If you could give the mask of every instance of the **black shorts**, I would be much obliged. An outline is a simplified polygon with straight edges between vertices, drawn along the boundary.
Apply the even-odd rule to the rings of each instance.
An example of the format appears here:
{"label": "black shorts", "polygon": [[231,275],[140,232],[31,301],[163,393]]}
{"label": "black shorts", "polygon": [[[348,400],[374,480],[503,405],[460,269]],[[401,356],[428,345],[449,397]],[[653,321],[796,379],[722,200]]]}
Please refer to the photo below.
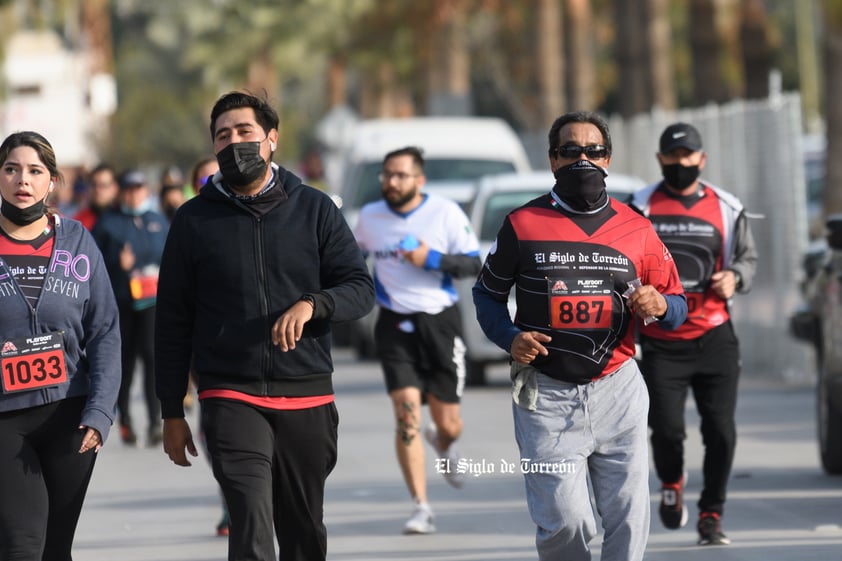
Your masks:
{"label": "black shorts", "polygon": [[462,336],[461,317],[456,304],[435,315],[419,313],[409,315],[399,314],[381,307],[375,329],[375,338],[388,392],[407,387],[418,387],[423,394],[429,393],[445,403],[459,403],[464,388],[466,367],[465,360],[465,346]]}

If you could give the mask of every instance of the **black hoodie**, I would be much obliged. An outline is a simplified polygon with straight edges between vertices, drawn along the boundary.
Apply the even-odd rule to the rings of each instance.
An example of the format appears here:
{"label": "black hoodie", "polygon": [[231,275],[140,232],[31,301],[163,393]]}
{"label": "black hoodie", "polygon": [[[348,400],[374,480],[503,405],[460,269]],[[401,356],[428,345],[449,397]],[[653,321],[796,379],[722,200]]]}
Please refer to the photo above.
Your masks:
{"label": "black hoodie", "polygon": [[[366,315],[374,304],[374,286],[360,250],[341,213],[328,195],[304,184],[293,173],[273,164],[275,185],[254,200],[237,200],[225,187],[219,173],[198,194],[178,209],[169,232],[162,259],[157,298],[155,349],[156,384],[164,418],[184,416],[182,401],[186,391],[191,358],[197,375],[198,390],[229,389],[259,396],[309,396],[331,394],[333,366],[330,351],[330,321],[352,320]],[[279,316],[306,294],[315,300],[314,318],[306,324],[295,349],[283,352],[271,342],[271,328]]]}

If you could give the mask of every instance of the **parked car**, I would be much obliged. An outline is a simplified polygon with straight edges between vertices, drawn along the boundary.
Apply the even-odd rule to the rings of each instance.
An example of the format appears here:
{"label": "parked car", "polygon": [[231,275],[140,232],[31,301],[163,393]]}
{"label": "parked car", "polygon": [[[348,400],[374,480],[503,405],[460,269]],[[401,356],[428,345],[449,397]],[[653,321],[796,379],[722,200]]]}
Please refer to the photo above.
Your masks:
{"label": "parked car", "polygon": [[[507,214],[514,209],[539,196],[548,192],[554,184],[554,177],[548,171],[486,176],[478,181],[475,198],[469,209],[469,217],[480,242],[481,256],[484,260]],[[474,279],[460,279],[456,284],[459,295],[467,358],[467,383],[471,385],[482,385],[486,383],[486,366],[492,363],[508,361],[509,355],[486,337],[477,322],[471,294]],[[606,186],[609,195],[625,203],[632,192],[646,185],[642,179],[633,176],[610,172],[606,179]],[[509,294],[508,308],[513,318],[516,306],[514,291]]]}
{"label": "parked car", "polygon": [[817,372],[816,396],[817,432],[822,466],[827,474],[842,475],[842,215],[832,215],[826,221],[827,232],[826,244],[814,244],[803,259],[804,278],[801,285],[803,304],[790,316],[790,332],[794,337],[811,345],[815,349]]}

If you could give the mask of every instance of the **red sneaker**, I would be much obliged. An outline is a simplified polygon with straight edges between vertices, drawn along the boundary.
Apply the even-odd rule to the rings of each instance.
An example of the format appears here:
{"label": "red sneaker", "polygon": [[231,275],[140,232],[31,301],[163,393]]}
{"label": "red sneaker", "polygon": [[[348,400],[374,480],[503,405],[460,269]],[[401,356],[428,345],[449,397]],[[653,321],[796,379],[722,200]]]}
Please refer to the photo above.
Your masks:
{"label": "red sneaker", "polygon": [[687,477],[683,476],[677,483],[667,484],[662,484],[661,495],[661,501],[659,509],[660,518],[665,528],[670,529],[678,529],[685,526],[688,520],[688,510],[683,500],[683,492]]}
{"label": "red sneaker", "polygon": [[697,525],[697,529],[700,537],[698,541],[698,545],[729,545],[731,542],[721,530],[720,519],[720,514],[713,512],[702,512]]}

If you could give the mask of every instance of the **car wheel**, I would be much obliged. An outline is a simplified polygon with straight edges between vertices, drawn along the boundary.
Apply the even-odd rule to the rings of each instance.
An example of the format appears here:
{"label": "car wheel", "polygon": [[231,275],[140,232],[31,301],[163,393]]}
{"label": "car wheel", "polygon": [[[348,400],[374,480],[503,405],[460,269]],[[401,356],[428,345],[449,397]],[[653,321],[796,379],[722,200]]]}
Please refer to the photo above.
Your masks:
{"label": "car wheel", "polygon": [[820,364],[819,380],[817,386],[817,423],[821,460],[825,472],[832,475],[842,475],[842,411],[835,409],[831,401],[827,387],[827,374],[824,370],[825,366]]}
{"label": "car wheel", "polygon": [[486,363],[479,361],[475,361],[468,359],[466,362],[466,384],[470,386],[483,386],[487,384],[486,373]]}

